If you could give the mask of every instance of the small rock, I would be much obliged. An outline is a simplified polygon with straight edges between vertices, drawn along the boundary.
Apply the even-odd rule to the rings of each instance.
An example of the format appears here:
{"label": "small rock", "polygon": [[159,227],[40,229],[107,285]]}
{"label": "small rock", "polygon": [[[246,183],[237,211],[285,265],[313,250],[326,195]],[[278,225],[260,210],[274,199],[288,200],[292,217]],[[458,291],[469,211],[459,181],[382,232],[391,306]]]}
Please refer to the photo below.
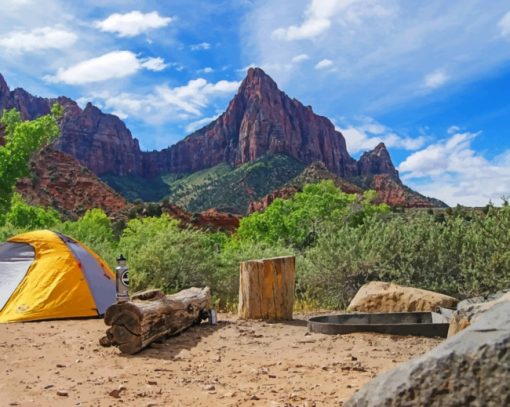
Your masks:
{"label": "small rock", "polygon": [[253,394],[250,398],[250,400],[260,400],[260,398],[258,396],[254,395]]}
{"label": "small rock", "polygon": [[149,380],[148,383],[150,385],[157,385],[157,383],[158,382],[154,381]]}
{"label": "small rock", "polygon": [[44,389],[49,389],[54,387],[54,385],[53,384],[49,384],[45,386],[44,385]]}
{"label": "small rock", "polygon": [[211,384],[209,385],[205,385],[203,388],[203,390],[208,391],[213,391],[215,390],[215,386]]}
{"label": "small rock", "polygon": [[56,367],[59,368],[64,368],[67,366],[63,364],[57,364]]}
{"label": "small rock", "polygon": [[57,395],[63,397],[68,397],[68,395],[69,395],[67,391],[62,390],[58,390],[60,391],[57,391]]}

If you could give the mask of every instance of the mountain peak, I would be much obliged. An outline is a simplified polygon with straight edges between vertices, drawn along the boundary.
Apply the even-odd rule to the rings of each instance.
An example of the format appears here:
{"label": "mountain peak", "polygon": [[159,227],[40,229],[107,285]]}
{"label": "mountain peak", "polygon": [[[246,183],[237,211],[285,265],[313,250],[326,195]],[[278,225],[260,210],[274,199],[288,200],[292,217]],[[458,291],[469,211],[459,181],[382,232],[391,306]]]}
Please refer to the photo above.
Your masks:
{"label": "mountain peak", "polygon": [[358,171],[360,176],[367,176],[377,174],[386,174],[395,180],[399,180],[398,172],[393,165],[390,155],[384,143],[380,142],[373,150],[365,152],[363,154],[358,162]]}
{"label": "mountain peak", "polygon": [[248,92],[255,90],[271,90],[273,91],[278,90],[278,86],[271,77],[264,72],[261,68],[257,67],[250,67],[247,72],[247,74],[241,85],[239,89],[239,93],[243,93]]}

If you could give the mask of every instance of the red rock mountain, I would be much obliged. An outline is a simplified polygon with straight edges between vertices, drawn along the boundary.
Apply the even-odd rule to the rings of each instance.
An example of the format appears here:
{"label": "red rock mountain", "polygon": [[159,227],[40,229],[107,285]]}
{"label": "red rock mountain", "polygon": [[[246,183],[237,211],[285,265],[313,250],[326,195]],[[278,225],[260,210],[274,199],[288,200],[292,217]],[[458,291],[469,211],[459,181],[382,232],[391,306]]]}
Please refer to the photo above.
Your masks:
{"label": "red rock mountain", "polygon": [[[150,177],[171,173],[190,173],[226,162],[233,166],[238,166],[268,154],[285,154],[305,164],[322,163],[327,171],[340,178],[369,180],[364,187],[380,188],[382,200],[389,203],[401,202],[409,197],[401,181],[385,146],[381,143],[374,150],[364,153],[357,162],[348,154],[344,137],[327,118],[315,114],[310,106],[305,106],[278,89],[276,83],[259,68],[250,68],[238,91],[222,115],[205,127],[196,131],[171,147],[160,151],[141,152],[138,141],[117,116],[104,113],[89,103],[83,110],[70,98],[49,99],[33,96],[22,89],[10,90],[0,74],[0,108],[15,108],[20,111],[23,119],[32,119],[49,112],[52,104],[58,101],[64,108],[61,133],[53,147],[70,155],[99,176],[109,174],[116,176],[132,175]],[[427,206],[420,199],[417,206]]]}
{"label": "red rock mountain", "polygon": [[165,173],[189,173],[225,162],[235,166],[252,161],[263,155],[280,153],[288,155],[306,164],[319,161],[324,163],[328,170],[339,176],[347,178],[361,175],[386,173],[393,176],[397,176],[388,154],[378,154],[375,165],[366,159],[358,163],[348,154],[344,137],[327,118],[315,114],[310,106],[305,106],[278,89],[276,83],[259,68],[250,68],[237,93],[223,114],[210,124],[188,136],[176,144],[162,151],[141,152],[138,142],[118,117],[104,113],[89,103],[83,110],[73,100],[63,97],[52,99],[35,97],[22,89],[10,90],[0,74],[0,108],[17,108],[21,113],[23,119],[32,119],[49,112],[51,105],[58,101],[64,108],[64,117],[62,123],[62,134],[55,144],[55,148],[71,155],[96,174],[155,176]]}
{"label": "red rock mountain", "polygon": [[156,174],[170,172],[175,173],[192,172],[226,162],[234,166],[252,161],[266,154],[283,153],[307,164],[317,161],[323,162],[329,170],[342,177],[349,177],[357,175],[356,161],[348,155],[344,138],[327,118],[315,114],[309,106],[305,107],[298,100],[289,98],[284,92],[279,90],[275,82],[259,68],[250,68],[237,93],[223,114],[207,126],[195,132],[173,146],[160,152],[150,154],[150,159],[145,161],[145,174]]}

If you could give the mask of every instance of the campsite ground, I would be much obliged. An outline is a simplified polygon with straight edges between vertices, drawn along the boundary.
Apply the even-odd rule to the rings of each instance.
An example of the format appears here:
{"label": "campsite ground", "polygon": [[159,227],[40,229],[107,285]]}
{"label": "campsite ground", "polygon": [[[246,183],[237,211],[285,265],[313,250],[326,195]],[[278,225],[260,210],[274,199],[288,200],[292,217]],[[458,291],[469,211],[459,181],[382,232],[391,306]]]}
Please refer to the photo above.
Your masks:
{"label": "campsite ground", "polygon": [[121,355],[116,348],[103,348],[97,342],[107,329],[101,319],[36,322],[32,323],[0,324],[0,404],[8,406],[282,406],[338,406],[375,375],[411,358],[418,356],[438,344],[440,340],[416,337],[403,337],[365,333],[337,336],[307,333],[304,315],[291,322],[278,324],[238,321],[232,315],[220,314],[218,326],[204,324],[192,328],[180,335],[154,345],[134,356]]}

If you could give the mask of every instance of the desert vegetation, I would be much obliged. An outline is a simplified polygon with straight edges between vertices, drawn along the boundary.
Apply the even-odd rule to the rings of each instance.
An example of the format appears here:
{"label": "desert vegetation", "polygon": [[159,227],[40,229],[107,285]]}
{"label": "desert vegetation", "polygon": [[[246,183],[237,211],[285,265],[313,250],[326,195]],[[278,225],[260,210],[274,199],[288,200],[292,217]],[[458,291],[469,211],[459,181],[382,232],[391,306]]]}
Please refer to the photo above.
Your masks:
{"label": "desert vegetation", "polygon": [[[276,199],[263,213],[254,213],[243,218],[236,233],[209,232],[185,227],[160,211],[150,211],[145,218],[134,217],[128,221],[113,221],[100,209],[89,210],[76,221],[63,220],[55,209],[30,206],[13,190],[18,177],[29,175],[28,160],[32,153],[48,143],[57,136],[60,110],[56,105],[52,113],[32,121],[21,122],[19,114],[14,111],[6,112],[0,121],[4,136],[0,148],[0,242],[23,231],[46,228],[62,232],[88,245],[114,267],[116,257],[121,253],[128,257],[133,291],[155,286],[170,293],[192,286],[210,286],[218,306],[228,308],[236,303],[238,288],[239,262],[250,259],[293,254],[298,259],[297,298],[300,305],[334,308],[344,308],[360,286],[370,280],[381,280],[428,289],[460,297],[474,296],[508,287],[510,283],[510,207],[506,199],[500,208],[490,204],[482,209],[395,210],[384,204],[374,204],[375,193],[367,191],[363,196],[341,192],[331,180],[306,185],[289,200]],[[196,175],[196,182],[201,183],[202,179]],[[259,162],[256,166],[267,168]]]}
{"label": "desert vegetation", "polygon": [[473,296],[510,286],[510,208],[505,201],[501,207],[490,205],[483,209],[457,208],[437,211],[425,210],[397,212],[384,205],[371,204],[372,194],[367,192],[363,198],[340,192],[330,180],[315,184],[310,184],[289,200],[275,200],[266,211],[243,218],[237,233],[230,235],[218,232],[207,232],[183,227],[175,220],[165,215],[130,220],[124,224],[115,224],[99,209],[90,210],[78,221],[61,221],[56,210],[34,207],[26,204],[19,195],[13,195],[9,210],[2,217],[0,241],[20,232],[41,228],[48,228],[62,232],[81,241],[93,249],[114,268],[115,257],[121,253],[128,257],[133,291],[155,286],[171,293],[193,285],[210,285],[219,306],[228,308],[235,304],[237,296],[239,262],[248,259],[291,254],[296,255],[298,264],[297,297],[301,305],[334,308],[344,308],[359,286],[369,280],[382,280],[429,289],[461,297]]}

